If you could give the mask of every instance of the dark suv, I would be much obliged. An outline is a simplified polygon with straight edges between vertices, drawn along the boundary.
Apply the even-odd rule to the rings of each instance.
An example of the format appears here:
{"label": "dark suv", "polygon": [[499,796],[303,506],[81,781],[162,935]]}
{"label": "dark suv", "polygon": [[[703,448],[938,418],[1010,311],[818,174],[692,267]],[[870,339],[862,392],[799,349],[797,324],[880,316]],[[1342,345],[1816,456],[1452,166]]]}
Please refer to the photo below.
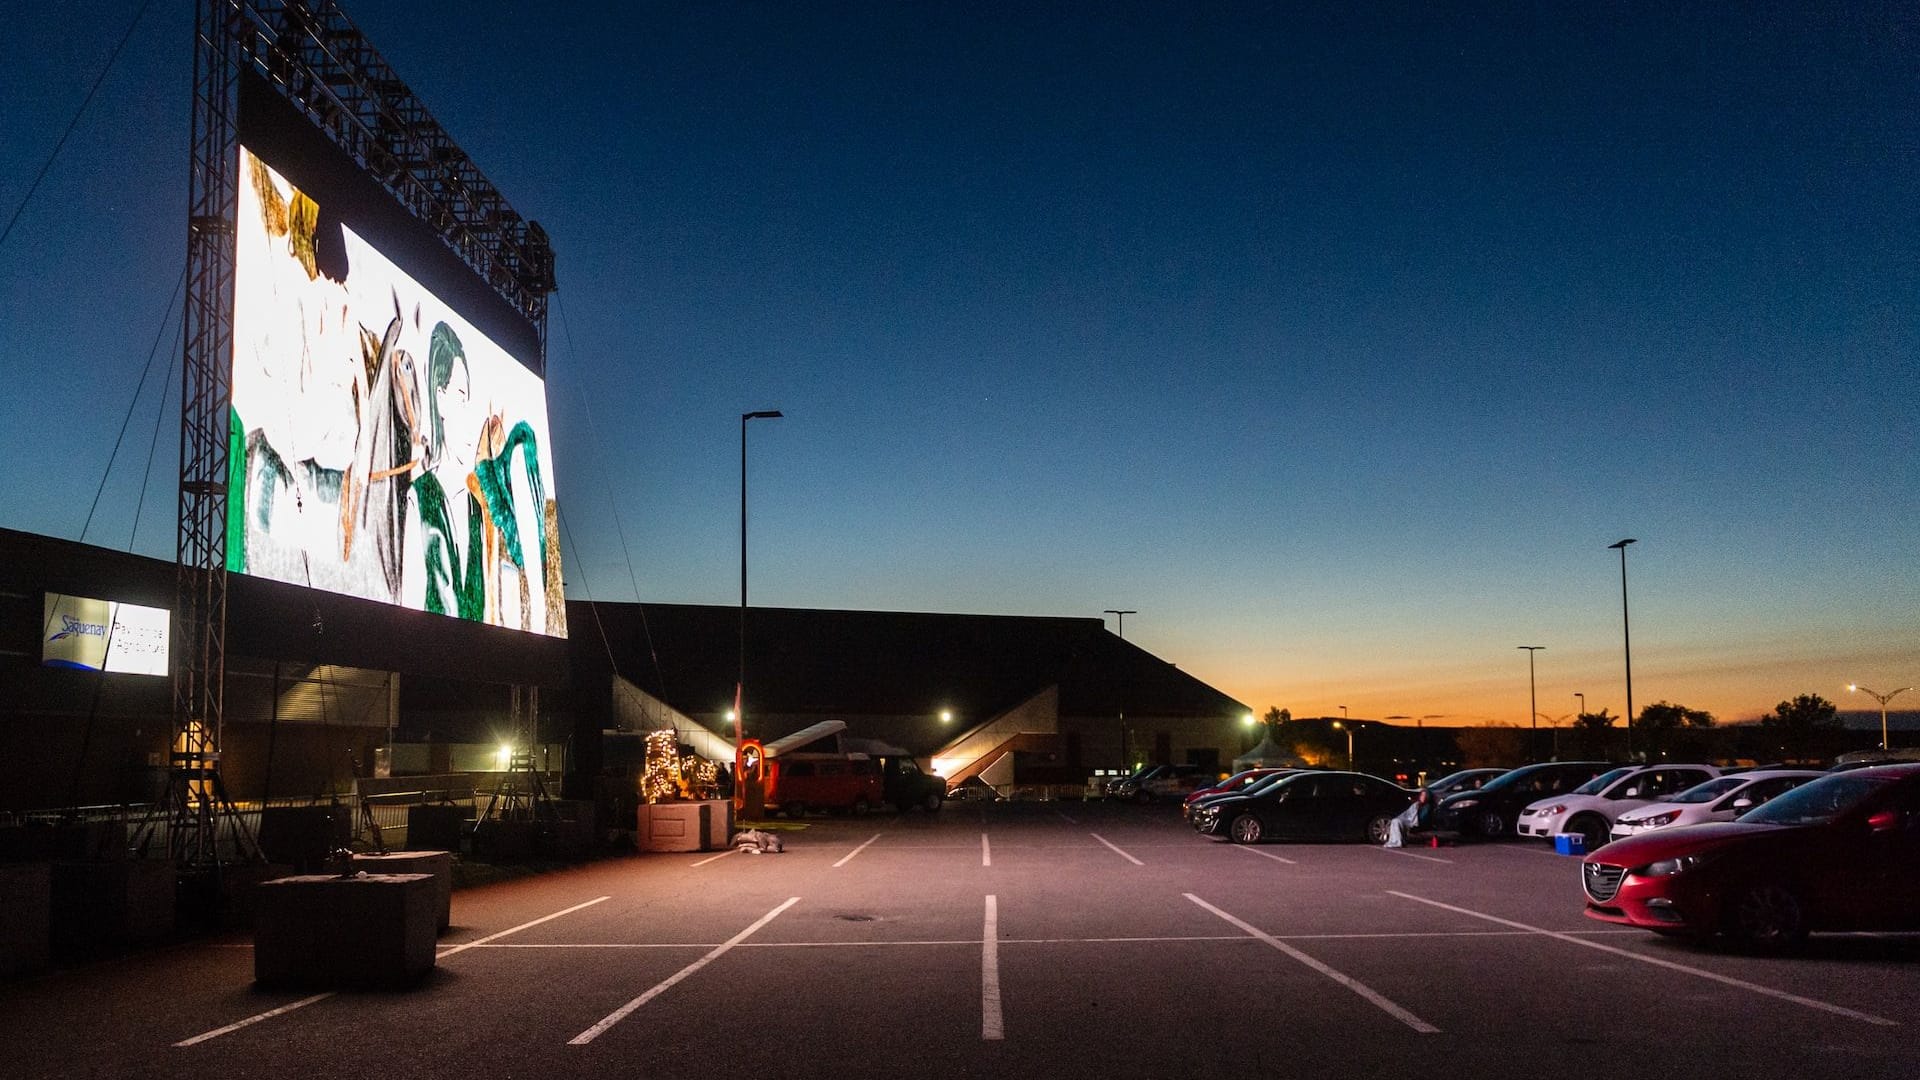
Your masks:
{"label": "dark suv", "polygon": [[1434,811],[1429,828],[1438,832],[1477,836],[1490,839],[1512,836],[1517,816],[1529,804],[1539,799],[1568,792],[1612,767],[1611,763],[1588,761],[1584,762],[1552,762],[1523,766],[1496,777],[1478,789],[1458,792],[1445,798]]}
{"label": "dark suv", "polygon": [[903,813],[916,806],[931,813],[939,810],[947,794],[947,785],[941,777],[923,772],[914,758],[902,756],[882,758],[884,799]]}

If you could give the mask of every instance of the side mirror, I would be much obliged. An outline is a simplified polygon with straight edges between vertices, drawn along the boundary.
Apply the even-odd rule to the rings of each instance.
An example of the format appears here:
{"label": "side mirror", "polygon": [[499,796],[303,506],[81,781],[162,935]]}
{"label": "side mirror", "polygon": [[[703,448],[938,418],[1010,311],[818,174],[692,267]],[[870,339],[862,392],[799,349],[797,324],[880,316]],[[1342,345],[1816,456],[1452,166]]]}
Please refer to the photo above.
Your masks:
{"label": "side mirror", "polygon": [[1623,793],[1623,798],[1637,798],[1640,794],[1640,788],[1636,786],[1628,789]]}
{"label": "side mirror", "polygon": [[1731,805],[1732,809],[1738,812],[1743,812],[1754,807],[1756,804],[1751,798],[1743,797],[1735,800]]}

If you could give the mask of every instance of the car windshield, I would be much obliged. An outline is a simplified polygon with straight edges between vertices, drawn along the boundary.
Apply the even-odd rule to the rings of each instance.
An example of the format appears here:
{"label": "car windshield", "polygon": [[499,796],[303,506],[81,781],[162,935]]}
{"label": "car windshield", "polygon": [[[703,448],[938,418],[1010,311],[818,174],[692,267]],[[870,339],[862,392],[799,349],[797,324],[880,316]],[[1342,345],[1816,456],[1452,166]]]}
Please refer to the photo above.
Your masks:
{"label": "car windshield", "polygon": [[1636,767],[1620,767],[1602,773],[1569,793],[1575,795],[1598,795],[1614,782],[1634,772]]}
{"label": "car windshield", "polygon": [[1737,775],[1709,780],[1669,797],[1665,801],[1672,803],[1694,804],[1710,802],[1750,782],[1749,778]]}
{"label": "car windshield", "polygon": [[1439,779],[1429,785],[1429,789],[1445,793],[1450,793],[1477,778],[1492,778],[1480,770],[1462,770]]}
{"label": "car windshield", "polygon": [[1888,782],[1886,778],[1843,773],[1816,780],[1781,795],[1741,816],[1741,822],[1783,825],[1815,825],[1828,823],[1861,803]]}
{"label": "car windshield", "polygon": [[1250,795],[1257,794],[1265,791],[1269,788],[1295,774],[1291,772],[1279,772],[1259,777],[1243,788],[1240,793]]}

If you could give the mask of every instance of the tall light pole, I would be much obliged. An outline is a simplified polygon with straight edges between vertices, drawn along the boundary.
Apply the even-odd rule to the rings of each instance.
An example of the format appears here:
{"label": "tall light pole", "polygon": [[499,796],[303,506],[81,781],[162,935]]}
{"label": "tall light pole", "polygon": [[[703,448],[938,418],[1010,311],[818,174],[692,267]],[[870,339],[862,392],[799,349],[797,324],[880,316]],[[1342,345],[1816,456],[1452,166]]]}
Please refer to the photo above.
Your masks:
{"label": "tall light pole", "polygon": [[1531,730],[1531,751],[1537,755],[1537,723],[1538,719],[1537,702],[1537,685],[1535,681],[1535,653],[1545,648],[1544,646],[1518,646],[1517,648],[1529,652],[1530,706]]}
{"label": "tall light pole", "polygon": [[[1343,720],[1333,722],[1332,727],[1337,730],[1344,730],[1346,734],[1348,751],[1347,760],[1347,767],[1350,772],[1354,769],[1354,752],[1353,727]],[[1346,707],[1342,706],[1343,712]]]}
{"label": "tall light pole", "polygon": [[1875,699],[1880,703],[1882,716],[1882,738],[1880,746],[1883,750],[1890,749],[1888,731],[1887,708],[1888,702],[1901,693],[1916,688],[1912,686],[1902,687],[1893,691],[1883,694],[1856,684],[1848,684],[1849,692],[1862,692]]}
{"label": "tall light pole", "polygon": [[1575,691],[1574,695],[1579,701],[1579,715],[1585,715],[1587,710],[1586,706],[1584,693]]}
{"label": "tall light pole", "polygon": [[744,696],[747,599],[747,425],[750,420],[783,418],[783,413],[777,410],[764,410],[741,414],[740,559],[739,679],[737,683],[734,714],[736,745],[744,738]]}
{"label": "tall light pole", "polygon": [[1632,538],[1626,538],[1608,546],[1620,551],[1622,589],[1623,637],[1625,651],[1626,701],[1626,754],[1628,762],[1632,761],[1632,727],[1634,720],[1631,667],[1630,624],[1629,620],[1626,566],[1626,547],[1638,541]]}
{"label": "tall light pole", "polygon": [[[1118,711],[1120,743],[1121,771],[1126,773],[1129,762],[1128,747],[1128,733],[1124,713],[1126,693],[1123,684],[1121,702]],[[1104,613],[1116,615],[1118,621],[1117,634],[1124,642],[1124,619],[1127,614],[1137,614],[1137,609],[1104,609]]]}

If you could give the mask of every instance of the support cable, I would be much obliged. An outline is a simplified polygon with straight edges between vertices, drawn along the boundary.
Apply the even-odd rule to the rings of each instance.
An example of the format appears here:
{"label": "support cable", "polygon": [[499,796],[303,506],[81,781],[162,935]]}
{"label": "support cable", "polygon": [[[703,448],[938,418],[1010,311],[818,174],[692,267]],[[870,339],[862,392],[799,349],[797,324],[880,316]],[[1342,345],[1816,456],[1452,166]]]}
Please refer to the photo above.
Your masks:
{"label": "support cable", "polygon": [[[667,700],[667,688],[643,602],[638,590],[637,579],[617,502],[612,495],[612,482],[605,470],[605,456],[597,458],[601,464],[603,489],[606,493],[621,547],[642,629],[662,701]],[[577,370],[577,359],[565,306],[556,294],[553,306],[559,315],[570,364]],[[602,445],[592,412],[585,395],[575,390],[576,395],[587,417],[589,434],[594,446]],[[595,600],[589,595],[589,605],[594,614],[615,675],[618,671]],[[575,542],[576,560],[580,556]]]}
{"label": "support cable", "polygon": [[143,0],[127,30],[114,49],[74,115],[8,221],[4,229],[0,229],[0,248],[3,248],[7,239],[83,116],[149,7],[152,0]]}

